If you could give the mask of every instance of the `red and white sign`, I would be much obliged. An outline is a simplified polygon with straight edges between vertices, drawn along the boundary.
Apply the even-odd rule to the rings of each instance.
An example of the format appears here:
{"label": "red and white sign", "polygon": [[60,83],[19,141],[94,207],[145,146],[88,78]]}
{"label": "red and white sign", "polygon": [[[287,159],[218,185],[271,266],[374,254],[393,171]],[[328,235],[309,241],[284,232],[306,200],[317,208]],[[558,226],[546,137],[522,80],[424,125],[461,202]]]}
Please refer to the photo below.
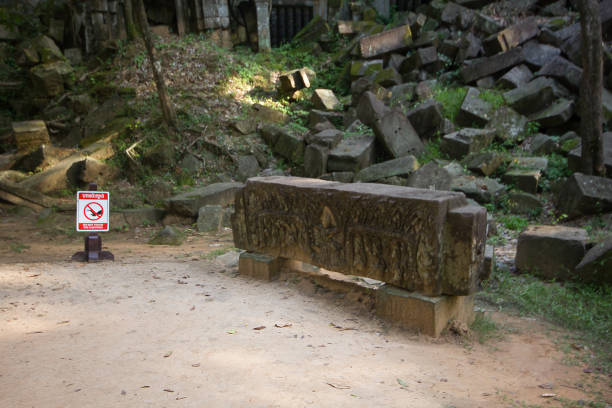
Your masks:
{"label": "red and white sign", "polygon": [[87,231],[109,231],[109,192],[87,191],[79,191],[77,194],[77,207],[76,228],[78,232]]}

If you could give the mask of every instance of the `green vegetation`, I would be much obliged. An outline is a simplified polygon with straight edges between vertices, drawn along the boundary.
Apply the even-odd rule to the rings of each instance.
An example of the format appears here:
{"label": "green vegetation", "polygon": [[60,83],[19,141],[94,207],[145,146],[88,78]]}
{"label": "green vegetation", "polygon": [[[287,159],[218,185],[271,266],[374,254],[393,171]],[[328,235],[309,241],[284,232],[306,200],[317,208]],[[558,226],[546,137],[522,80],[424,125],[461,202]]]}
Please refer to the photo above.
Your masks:
{"label": "green vegetation", "polygon": [[607,372],[612,372],[612,350],[609,346],[609,340],[612,336],[612,288],[608,286],[594,286],[577,283],[544,282],[530,275],[515,275],[504,269],[496,269],[489,280],[483,284],[484,290],[477,294],[477,298],[496,306],[501,310],[505,309],[516,310],[522,314],[540,317],[559,326],[576,332],[583,345],[587,344],[594,349],[597,360],[597,365]]}
{"label": "green vegetation", "polygon": [[494,110],[498,109],[505,104],[505,100],[503,96],[501,91],[491,89],[488,89],[480,91],[479,98],[491,104]]}
{"label": "green vegetation", "polygon": [[25,250],[30,249],[30,246],[27,245],[20,242],[11,242],[9,246],[12,252],[21,253]]}
{"label": "green vegetation", "polygon": [[557,154],[547,155],[548,162],[548,166],[542,177],[541,183],[543,191],[550,191],[553,184],[558,181],[570,176],[573,173],[569,170],[568,165],[567,158],[561,155]]}
{"label": "green vegetation", "polygon": [[471,331],[478,342],[482,344],[490,340],[497,339],[497,340],[502,338],[503,334],[500,326],[484,313],[477,313],[475,318],[470,327]]}
{"label": "green vegetation", "polygon": [[497,217],[498,221],[502,223],[506,229],[513,231],[521,232],[526,229],[529,223],[528,220],[521,216],[515,215],[504,215]]}
{"label": "green vegetation", "polygon": [[467,93],[467,87],[452,88],[443,86],[437,86],[434,91],[434,98],[442,104],[443,115],[448,119],[454,122]]}
{"label": "green vegetation", "polygon": [[425,145],[425,151],[418,158],[418,162],[422,165],[426,163],[444,157],[440,149],[441,138],[439,136],[438,138],[429,140]]}

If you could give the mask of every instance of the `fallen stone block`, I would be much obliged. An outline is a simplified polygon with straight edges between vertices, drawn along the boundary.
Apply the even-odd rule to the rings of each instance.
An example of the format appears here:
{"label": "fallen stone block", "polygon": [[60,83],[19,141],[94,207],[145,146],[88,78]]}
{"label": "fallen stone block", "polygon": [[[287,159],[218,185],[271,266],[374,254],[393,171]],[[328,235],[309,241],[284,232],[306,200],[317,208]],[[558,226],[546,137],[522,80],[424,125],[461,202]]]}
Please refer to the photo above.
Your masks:
{"label": "fallen stone block", "polygon": [[482,32],[489,35],[497,33],[502,30],[503,30],[503,26],[494,19],[484,14],[477,12],[475,16],[475,20],[474,24],[477,29]]}
{"label": "fallen stone block", "polygon": [[143,207],[141,208],[118,210],[113,209],[113,213],[120,214],[123,222],[132,228],[155,225],[160,223],[166,213],[163,209],[150,207]]}
{"label": "fallen stone block", "polygon": [[483,129],[465,128],[455,132],[444,136],[441,141],[440,148],[443,153],[454,159],[460,159],[469,154],[470,153],[478,152],[489,145],[493,140],[496,132],[492,129]]}
{"label": "fallen stone block", "polygon": [[528,193],[517,191],[507,193],[505,204],[507,209],[514,214],[524,214],[528,215],[539,214],[543,209],[543,204],[537,196]]}
{"label": "fallen stone block", "polygon": [[486,212],[483,207],[469,205],[461,194],[366,183],[343,184],[313,179],[276,177],[250,179],[237,198],[232,222],[235,246],[247,250],[304,262],[337,272],[376,279],[407,290],[416,290],[427,295],[468,295],[476,290],[478,275],[483,258],[486,223]]}
{"label": "fallen stone block", "polygon": [[551,105],[555,98],[562,96],[561,92],[553,79],[545,77],[538,77],[526,84],[503,94],[506,101],[513,109],[522,114],[535,113],[536,110],[540,110]]}
{"label": "fallen stone block", "polygon": [[406,117],[401,113],[395,110],[393,110],[375,122],[373,129],[377,139],[388,154],[395,158],[403,157],[409,154],[418,155],[424,151],[424,146],[418,135]]}
{"label": "fallen stone block", "polygon": [[463,29],[469,28],[472,24],[475,18],[476,14],[474,11],[467,8],[459,5],[455,3],[449,2],[443,10],[442,10],[440,18],[442,22],[451,25],[455,25]]}
{"label": "fallen stone block", "polygon": [[34,89],[43,97],[55,97],[63,92],[67,82],[71,81],[71,76],[74,71],[68,62],[61,60],[37,65],[30,69],[30,77]]}
{"label": "fallen stone block", "polygon": [[224,223],[228,218],[228,214],[232,211],[219,205],[205,205],[198,210],[197,226],[198,232],[219,232],[223,230]]}
{"label": "fallen stone block", "polygon": [[328,129],[317,133],[311,134],[306,135],[305,139],[307,144],[314,144],[331,149],[337,146],[343,138],[344,132],[336,129]]}
{"label": "fallen stone block", "polygon": [[165,245],[180,246],[184,241],[185,237],[183,233],[177,229],[167,224],[161,231],[156,234],[148,243],[150,245]]}
{"label": "fallen stone block", "polygon": [[383,59],[374,59],[376,60],[362,61],[352,61],[350,68],[350,75],[352,80],[354,80],[363,77],[368,77],[377,73],[383,69]]}
{"label": "fallen stone block", "polygon": [[237,176],[240,181],[244,181],[250,177],[254,177],[258,175],[261,169],[258,161],[255,155],[240,155],[237,160]]}
{"label": "fallen stone block", "polygon": [[363,169],[355,175],[355,182],[375,182],[387,178],[397,176],[407,176],[417,170],[419,166],[415,156],[407,156],[379,163]]}
{"label": "fallen stone block", "polygon": [[24,152],[33,150],[44,144],[50,144],[50,139],[45,122],[40,120],[33,120],[35,121],[15,122],[12,123],[13,136],[19,152]]}
{"label": "fallen stone block", "polygon": [[389,67],[377,73],[373,80],[377,84],[383,87],[390,87],[398,85],[402,83],[402,77],[393,67]]}
{"label": "fallen stone block", "polygon": [[560,127],[570,120],[574,112],[574,101],[563,98],[556,101],[548,107],[531,115],[529,118],[530,121],[538,121],[542,127],[547,128]]}
{"label": "fallen stone block", "polygon": [[353,172],[347,171],[349,172],[344,171],[342,172],[332,172],[324,174],[318,178],[324,180],[337,182],[344,183],[351,183],[354,181],[354,177],[355,173]]}
{"label": "fallen stone block", "polygon": [[227,183],[219,183],[197,188],[191,191],[177,195],[166,200],[164,204],[168,212],[189,217],[196,218],[198,214],[199,208],[208,205],[219,205],[226,207],[234,203],[234,198],[237,191],[244,186],[242,183],[232,182]]}
{"label": "fallen stone block", "polygon": [[582,79],[582,68],[574,64],[561,56],[557,56],[547,61],[547,62],[539,71],[535,73],[535,76],[543,76],[555,78],[560,81],[563,85],[567,86],[576,92],[580,88],[580,84]]}
{"label": "fallen stone block", "polygon": [[444,119],[442,112],[442,105],[434,99],[430,99],[407,112],[407,117],[408,119],[418,134],[423,139],[431,139],[436,133],[440,131],[441,126]]}
{"label": "fallen stone block", "polygon": [[309,88],[311,84],[311,79],[314,79],[315,73],[311,70],[307,68],[298,69],[286,72],[280,75],[279,80],[280,86],[279,90],[282,95],[291,95],[295,92],[305,88]]}
{"label": "fallen stone block", "polygon": [[505,186],[493,179],[469,176],[460,176],[454,178],[451,183],[450,190],[464,193],[466,197],[470,198],[480,203],[488,203],[496,200],[505,190]]}
{"label": "fallen stone block", "polygon": [[329,151],[329,148],[315,144],[311,144],[306,147],[304,157],[304,173],[306,177],[317,178],[327,172],[327,163]]}
{"label": "fallen stone block", "polygon": [[467,156],[462,160],[461,164],[469,170],[480,175],[487,176],[487,177],[494,173],[504,161],[504,157],[500,154],[495,152],[480,152],[476,153],[473,153]]}
{"label": "fallen stone block", "polygon": [[[407,73],[415,69],[427,69],[428,66],[435,64],[439,61],[437,51],[435,47],[418,48],[408,57],[404,60],[400,67],[399,72],[403,74]],[[439,68],[439,64],[437,64],[433,71],[429,70],[429,72],[435,72]]]}
{"label": "fallen stone block", "polygon": [[376,291],[376,312],[377,316],[402,328],[416,331],[429,336],[438,337],[447,326],[452,319],[468,325],[474,320],[474,296],[452,296],[430,297],[422,295],[389,285],[384,285]]}
{"label": "fallen stone block", "polygon": [[284,261],[280,258],[256,253],[248,252],[241,252],[239,259],[239,274],[247,276],[257,279],[267,281],[272,281],[278,279],[283,262]]}
{"label": "fallen stone block", "polygon": [[556,151],[558,147],[556,142],[550,136],[540,133],[536,134],[531,142],[530,151],[533,154],[538,155],[542,155],[551,154]]}
{"label": "fallen stone block", "polygon": [[443,190],[445,191],[450,190],[451,180],[452,180],[451,176],[447,170],[438,166],[435,162],[429,162],[408,176],[406,183],[406,185],[410,187],[427,189],[432,190]]}
{"label": "fallen stone block", "polygon": [[564,280],[573,279],[574,269],[586,253],[585,245],[588,239],[585,229],[560,226],[535,225],[530,227],[519,235],[515,261],[517,269],[521,272],[528,273],[547,279]]}
{"label": "fallen stone block", "polygon": [[371,165],[374,161],[374,153],[375,137],[359,135],[347,138],[341,141],[328,155],[327,172],[356,172]]}
{"label": "fallen stone block", "polygon": [[526,65],[518,65],[513,68],[507,72],[496,82],[499,87],[509,89],[513,89],[521,86],[529,82],[533,79],[533,74],[530,70]]}
{"label": "fallen stone block", "polygon": [[325,111],[316,109],[312,109],[309,113],[308,120],[310,128],[314,127],[318,123],[329,121],[333,124],[341,124],[344,116],[341,112],[331,111]]}
{"label": "fallen stone block", "polygon": [[518,48],[514,48],[506,52],[489,57],[485,57],[467,61],[465,66],[460,70],[460,74],[464,82],[467,84],[471,83],[481,78],[495,74],[508,69],[523,62],[522,50]]}
{"label": "fallen stone block", "polygon": [[304,153],[305,147],[304,138],[300,135],[296,134],[286,129],[280,132],[277,140],[272,147],[272,150],[279,155],[293,163],[300,164],[304,163]]}
{"label": "fallen stone block", "polygon": [[494,129],[496,132],[496,137],[503,141],[509,140],[510,141],[517,141],[523,138],[527,127],[528,118],[518,113],[511,108],[506,106],[503,106],[492,113],[490,122],[488,123],[488,127]]}
{"label": "fallen stone block", "polygon": [[456,119],[458,125],[467,127],[478,126],[486,126],[490,119],[493,106],[488,102],[480,98],[480,91],[476,88],[470,87],[467,92],[463,101]]}
{"label": "fallen stone block", "polygon": [[497,34],[487,38],[483,44],[488,55],[493,55],[499,52],[504,52],[517,47],[528,40],[538,35],[539,31],[537,20],[535,17],[530,17],[503,30]]}
{"label": "fallen stone block", "polygon": [[411,103],[415,94],[416,83],[404,83],[399,85],[394,86],[390,89],[391,93],[391,105],[398,105],[404,107],[408,107],[413,104]]}
{"label": "fallen stone block", "polygon": [[561,51],[560,49],[552,46],[540,43],[536,41],[530,41],[522,47],[524,59],[525,63],[535,69],[541,68],[548,64],[558,56],[560,55]]}
{"label": "fallen stone block", "polygon": [[580,262],[575,269],[575,279],[582,282],[598,284],[612,284],[612,237],[610,237],[602,243],[597,244],[591,248]]}
{"label": "fallen stone block", "polygon": [[326,89],[315,89],[311,100],[313,104],[316,109],[332,111],[337,109],[340,105],[339,101],[332,90]]}
{"label": "fallen stone block", "polygon": [[360,98],[357,108],[357,116],[362,123],[372,128],[376,122],[388,114],[390,110],[386,105],[371,92],[367,91]]}
{"label": "fallen stone block", "polygon": [[472,59],[478,57],[482,52],[482,43],[479,38],[469,31],[468,33],[462,36],[459,42],[459,50],[455,58],[455,62],[459,64],[468,59]]}
{"label": "fallen stone block", "polygon": [[502,179],[504,183],[512,185],[521,190],[533,194],[537,193],[538,188],[538,184],[541,177],[541,173],[539,170],[529,169],[511,169],[504,174]]}
{"label": "fallen stone block", "polygon": [[612,179],[594,176],[590,176],[579,173],[574,173],[568,179],[561,190],[557,202],[557,210],[562,213],[567,214],[568,218],[572,218],[584,215],[605,213],[612,210]]}
{"label": "fallen stone block", "polygon": [[361,38],[359,42],[359,47],[362,58],[373,58],[391,52],[398,52],[405,51],[412,42],[412,35],[409,25],[404,25],[399,27],[384,31],[381,33],[368,36]]}

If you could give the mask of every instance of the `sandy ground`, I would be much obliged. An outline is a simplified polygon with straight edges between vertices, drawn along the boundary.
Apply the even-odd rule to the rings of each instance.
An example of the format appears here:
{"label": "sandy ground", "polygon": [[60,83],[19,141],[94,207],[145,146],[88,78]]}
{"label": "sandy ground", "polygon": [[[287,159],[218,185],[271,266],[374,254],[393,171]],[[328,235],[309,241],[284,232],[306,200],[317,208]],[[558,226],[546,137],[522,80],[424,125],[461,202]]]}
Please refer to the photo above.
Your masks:
{"label": "sandy ground", "polygon": [[[70,233],[71,219],[56,219],[51,225],[41,226],[29,215],[0,216],[0,408],[38,407],[345,407],[508,407],[525,405],[562,406],[560,399],[591,400],[585,390],[606,388],[580,367],[563,364],[564,354],[553,344],[559,333],[541,322],[497,314],[494,318],[515,329],[501,340],[483,345],[449,336],[435,340],[393,328],[375,318],[367,308],[343,295],[325,290],[302,278],[262,282],[239,276],[237,269],[205,255],[232,245],[229,232],[218,236],[193,234],[181,247],[152,247],[145,243],[153,232],[152,228],[104,234],[104,245],[118,257],[115,262],[87,264],[68,261],[71,254],[82,248],[81,236]],[[556,398],[543,398],[546,393],[556,394]],[[539,387],[551,383],[552,390]]]}

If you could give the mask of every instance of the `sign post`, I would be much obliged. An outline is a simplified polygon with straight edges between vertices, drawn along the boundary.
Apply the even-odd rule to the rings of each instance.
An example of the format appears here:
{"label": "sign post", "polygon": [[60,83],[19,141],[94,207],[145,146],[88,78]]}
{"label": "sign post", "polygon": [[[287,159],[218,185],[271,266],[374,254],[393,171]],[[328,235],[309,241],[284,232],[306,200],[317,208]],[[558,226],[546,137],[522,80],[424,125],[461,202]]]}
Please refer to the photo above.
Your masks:
{"label": "sign post", "polygon": [[72,260],[87,262],[95,262],[103,260],[114,260],[114,255],[108,251],[102,251],[102,240],[97,231],[109,231],[110,210],[109,212],[109,192],[98,192],[96,183],[89,183],[89,191],[81,191],[77,192],[76,218],[76,230],[79,232],[90,232],[85,238],[84,251],[79,251],[72,256]]}

